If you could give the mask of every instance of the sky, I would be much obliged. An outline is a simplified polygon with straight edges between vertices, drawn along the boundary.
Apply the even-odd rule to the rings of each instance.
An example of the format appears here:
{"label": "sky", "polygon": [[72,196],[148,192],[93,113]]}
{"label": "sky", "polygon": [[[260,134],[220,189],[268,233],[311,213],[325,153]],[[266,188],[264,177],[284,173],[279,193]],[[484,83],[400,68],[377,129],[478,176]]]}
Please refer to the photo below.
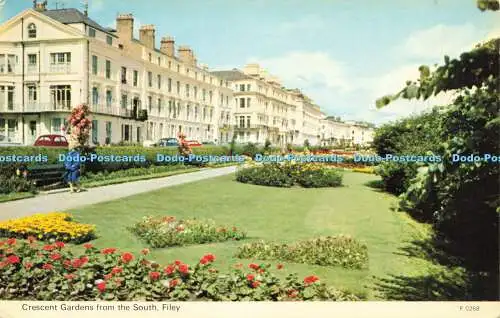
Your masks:
{"label": "sky", "polygon": [[[475,0],[275,0],[150,0],[146,1],[128,0],[89,0],[89,16],[103,26],[114,27],[117,13],[134,13],[136,29],[142,24],[155,24],[158,47],[161,36],[174,36],[177,45],[188,45],[192,47],[199,61],[214,70],[241,68],[248,63],[258,63],[270,73],[279,77],[283,85],[290,88],[299,88],[316,102],[327,115],[339,116],[346,120],[368,121],[378,124],[394,120],[427,109],[433,105],[449,103],[453,96],[446,94],[424,102],[398,101],[380,110],[375,109],[375,99],[396,92],[404,87],[405,81],[418,77],[418,66],[442,63],[444,55],[455,57],[482,41],[500,35],[500,12],[482,12],[477,9]],[[2,22],[32,6],[32,0],[0,0],[0,18]],[[49,8],[83,8],[82,0],[48,0]]]}

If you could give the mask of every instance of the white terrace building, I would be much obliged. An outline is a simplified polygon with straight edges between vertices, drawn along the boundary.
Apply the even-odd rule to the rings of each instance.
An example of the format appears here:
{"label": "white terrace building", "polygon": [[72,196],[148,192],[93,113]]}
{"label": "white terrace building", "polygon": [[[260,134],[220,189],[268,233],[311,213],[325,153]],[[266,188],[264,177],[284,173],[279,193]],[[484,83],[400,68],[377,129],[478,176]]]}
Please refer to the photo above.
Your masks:
{"label": "white terrace building", "polygon": [[321,121],[321,144],[327,146],[333,146],[346,145],[352,146],[354,145],[367,146],[373,142],[373,138],[374,128],[364,124],[353,122],[345,122],[337,120],[331,117],[327,117]]}
{"label": "white terrace building", "polygon": [[292,90],[284,88],[275,76],[271,76],[257,64],[248,64],[241,70],[235,69],[227,71],[218,71],[212,73],[229,81],[233,89],[236,102],[235,117],[235,132],[238,142],[249,142],[264,144],[267,139],[275,146],[284,146],[288,144],[302,145],[306,139],[313,145],[319,144],[321,112],[319,106],[313,104],[311,100],[305,96],[298,90]]}
{"label": "white terrace building", "polygon": [[[85,14],[75,9],[48,10],[44,4],[37,4],[35,8],[24,11],[0,26],[0,143],[17,143],[29,145],[40,135],[50,133],[61,134],[72,107],[82,103],[90,105],[92,112],[92,144],[114,143],[122,141],[135,142],[154,141],[164,137],[175,137],[180,130],[190,138],[205,141],[228,142],[232,137],[231,131],[233,118],[234,98],[228,82],[209,72],[206,66],[199,66],[190,47],[180,46],[176,54],[174,40],[170,37],[163,38],[159,49],[155,48],[155,29],[151,24],[140,28],[140,39],[133,39],[134,21],[132,15],[120,15],[117,19],[117,29],[113,30],[100,26]],[[148,111],[148,120],[144,123],[132,115],[142,109]]]}

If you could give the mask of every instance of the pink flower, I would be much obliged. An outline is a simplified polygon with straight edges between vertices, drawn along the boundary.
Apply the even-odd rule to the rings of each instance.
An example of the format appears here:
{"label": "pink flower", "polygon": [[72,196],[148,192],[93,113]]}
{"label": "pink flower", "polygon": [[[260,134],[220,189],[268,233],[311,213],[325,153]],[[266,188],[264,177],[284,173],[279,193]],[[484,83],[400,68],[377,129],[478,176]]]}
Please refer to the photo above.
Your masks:
{"label": "pink flower", "polygon": [[164,269],[165,274],[170,275],[174,272],[175,268],[174,266],[170,265],[168,266]]}
{"label": "pink flower", "polygon": [[189,268],[187,264],[180,264],[179,267],[179,272],[183,274],[185,274],[189,273]]}
{"label": "pink flower", "polygon": [[16,239],[14,238],[11,238],[7,239],[6,243],[9,245],[15,245],[16,243]]}
{"label": "pink flower", "polygon": [[178,285],[178,280],[176,279],[172,280],[171,280],[169,284],[170,287],[173,288]]}
{"label": "pink flower", "polygon": [[124,263],[128,263],[132,261],[134,258],[134,256],[130,253],[123,253],[121,257],[121,259]]}
{"label": "pink flower", "polygon": [[116,248],[106,248],[102,250],[101,251],[102,254],[107,255],[114,254],[116,252]]}
{"label": "pink flower", "polygon": [[55,249],[56,247],[53,245],[45,245],[43,248],[43,250],[47,251],[51,251]]}
{"label": "pink flower", "polygon": [[56,242],[55,245],[57,248],[61,249],[65,247],[65,244],[62,242]]}
{"label": "pink flower", "polygon": [[7,262],[10,264],[15,264],[20,263],[20,259],[19,257],[15,255],[12,255],[7,257]]}
{"label": "pink flower", "polygon": [[160,272],[150,272],[149,275],[150,279],[153,280],[158,280],[160,278],[161,274]]}
{"label": "pink flower", "polygon": [[96,284],[97,289],[101,292],[101,293],[105,291],[106,287],[106,283],[107,282],[103,281]]}
{"label": "pink flower", "polygon": [[50,258],[55,261],[59,260],[63,257],[58,253],[54,253],[50,255]]}
{"label": "pink flower", "polygon": [[255,281],[253,282],[252,283],[252,287],[255,288],[259,287],[261,283],[259,281]]}

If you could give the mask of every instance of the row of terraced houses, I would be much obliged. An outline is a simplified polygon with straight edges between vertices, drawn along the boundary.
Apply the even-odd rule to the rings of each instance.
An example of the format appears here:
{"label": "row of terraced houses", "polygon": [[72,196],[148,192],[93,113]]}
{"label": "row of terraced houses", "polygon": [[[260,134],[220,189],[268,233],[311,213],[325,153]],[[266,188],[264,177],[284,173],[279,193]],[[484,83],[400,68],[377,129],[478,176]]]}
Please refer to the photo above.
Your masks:
{"label": "row of terraced houses", "polygon": [[151,25],[140,26],[139,39],[134,38],[134,17],[130,14],[118,15],[115,29],[103,27],[77,9],[47,9],[47,3],[34,3],[34,9],[27,9],[0,26],[0,143],[31,145],[38,136],[45,134],[64,134],[69,113],[74,106],[83,103],[90,105],[92,113],[91,144],[112,144],[121,142],[140,143],[151,143],[161,138],[174,137],[181,131],[190,139],[221,144],[230,142],[234,136],[237,142],[252,142],[262,144],[267,140],[278,146],[289,144],[302,145],[307,140],[311,145],[344,143],[364,145],[371,142],[373,129],[365,125],[331,119],[308,97],[298,89],[285,88],[275,76],[271,76],[257,64],[247,65],[241,69],[214,71],[199,63],[192,49],[187,46],[177,46],[171,36],[162,37],[160,48],[156,47],[155,27]]}

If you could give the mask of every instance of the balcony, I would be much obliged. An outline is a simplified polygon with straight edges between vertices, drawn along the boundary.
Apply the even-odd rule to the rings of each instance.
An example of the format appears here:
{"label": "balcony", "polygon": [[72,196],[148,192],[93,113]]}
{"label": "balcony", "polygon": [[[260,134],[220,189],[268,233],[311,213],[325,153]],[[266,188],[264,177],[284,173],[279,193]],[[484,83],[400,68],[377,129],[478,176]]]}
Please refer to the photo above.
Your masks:
{"label": "balcony", "polygon": [[266,126],[262,124],[249,124],[251,125],[246,125],[242,126],[238,125],[233,128],[236,130],[244,130],[259,129],[266,128]]}
{"label": "balcony", "polygon": [[10,68],[5,68],[2,70],[0,70],[0,76],[11,76],[16,75],[17,71],[17,67],[8,67]]}
{"label": "balcony", "polygon": [[7,113],[18,113],[47,112],[67,112],[71,111],[72,107],[69,103],[56,103],[58,104],[51,103],[47,103],[27,102],[24,106],[24,108],[22,104],[12,104],[0,105],[0,112]]}
{"label": "balcony", "polygon": [[49,71],[52,73],[60,73],[67,74],[71,72],[71,64],[67,63],[62,63],[64,64],[51,64],[49,67]]}
{"label": "balcony", "polygon": [[38,74],[39,72],[39,70],[38,65],[28,65],[27,68],[27,74]]}

